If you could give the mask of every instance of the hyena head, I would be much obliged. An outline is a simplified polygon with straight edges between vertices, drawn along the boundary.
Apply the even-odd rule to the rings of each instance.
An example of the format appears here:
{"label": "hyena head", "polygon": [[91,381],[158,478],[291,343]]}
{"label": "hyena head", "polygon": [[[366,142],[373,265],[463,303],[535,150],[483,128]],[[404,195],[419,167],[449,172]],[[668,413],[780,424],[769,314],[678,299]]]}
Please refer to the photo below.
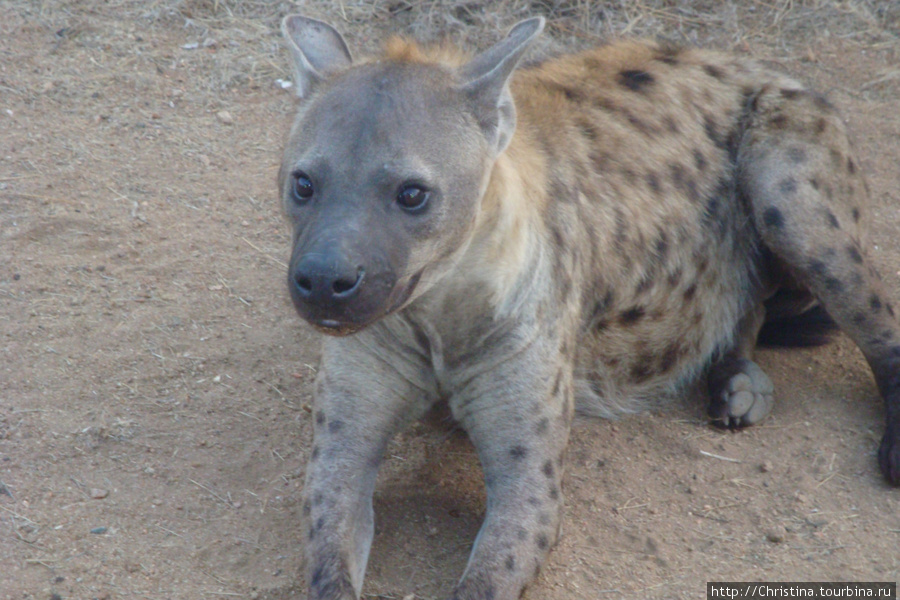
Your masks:
{"label": "hyena head", "polygon": [[494,159],[506,148],[515,128],[515,113],[507,82],[518,60],[543,27],[543,19],[530,19],[515,26],[504,40],[470,60],[451,63],[430,59],[412,46],[369,60],[354,62],[341,35],[327,23],[299,16],[286,16],[281,27],[291,51],[297,94],[303,99],[288,140],[278,181],[287,214],[293,226],[293,248],[287,277],[291,296],[300,315],[321,331],[337,336],[352,333],[413,301],[450,270],[465,250],[475,229]]}

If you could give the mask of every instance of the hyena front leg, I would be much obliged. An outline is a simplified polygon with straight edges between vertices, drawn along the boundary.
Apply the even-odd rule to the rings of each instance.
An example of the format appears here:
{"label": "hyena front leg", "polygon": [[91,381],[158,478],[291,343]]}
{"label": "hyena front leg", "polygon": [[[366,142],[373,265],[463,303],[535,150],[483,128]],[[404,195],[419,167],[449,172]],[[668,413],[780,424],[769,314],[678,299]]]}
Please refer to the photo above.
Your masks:
{"label": "hyena front leg", "polygon": [[767,375],[752,359],[757,337],[765,318],[765,311],[762,302],[753,308],[740,322],[737,329],[733,348],[722,356],[709,368],[708,385],[710,401],[708,412],[710,418],[716,422],[729,427],[741,427],[758,423],[770,413],[773,403],[773,384]]}
{"label": "hyena front leg", "polygon": [[403,425],[423,415],[429,403],[426,386],[416,385],[416,379],[422,371],[414,367],[414,356],[395,361],[397,368],[388,367],[393,349],[378,346],[368,330],[352,337],[329,341],[326,345],[317,384],[314,412],[314,441],[308,464],[302,511],[303,532],[307,539],[306,574],[310,600],[355,600],[359,598],[374,531],[372,498],[378,469],[388,442]]}
{"label": "hyena front leg", "polygon": [[559,535],[563,458],[573,410],[572,369],[570,365],[553,368],[554,360],[539,356],[537,352],[526,352],[472,381],[459,396],[451,399],[451,408],[476,447],[483,469],[487,493],[487,512],[465,571],[452,596],[453,600],[514,600],[520,596],[524,588],[536,575]]}
{"label": "hyena front leg", "polygon": [[867,208],[867,191],[850,150],[843,124],[824,98],[786,84],[782,89],[767,89],[755,101],[756,112],[739,153],[740,184],[751,205],[754,221],[764,243],[793,275],[813,293],[838,324],[859,346],[873,371],[887,410],[886,430],[879,453],[880,467],[889,481],[900,485],[900,329],[880,278],[866,258],[861,236],[860,220]]}

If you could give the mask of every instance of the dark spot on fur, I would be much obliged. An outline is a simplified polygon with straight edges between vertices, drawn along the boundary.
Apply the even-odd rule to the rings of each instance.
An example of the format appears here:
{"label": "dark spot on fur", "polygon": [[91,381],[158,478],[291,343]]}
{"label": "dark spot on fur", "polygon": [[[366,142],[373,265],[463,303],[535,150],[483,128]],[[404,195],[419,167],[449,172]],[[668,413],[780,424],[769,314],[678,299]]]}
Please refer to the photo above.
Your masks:
{"label": "dark spot on fur", "polygon": [[543,550],[547,549],[549,545],[549,541],[548,537],[544,534],[539,534],[536,538],[536,542],[539,549]]}
{"label": "dark spot on fur", "polygon": [[768,207],[763,214],[763,222],[768,227],[777,228],[781,228],[784,223],[783,215],[779,209],[775,207]]}
{"label": "dark spot on fur", "polygon": [[840,225],[837,218],[831,211],[827,211],[826,216],[829,226],[835,229],[839,229]]}
{"label": "dark spot on fur", "polygon": [[612,305],[614,298],[614,294],[612,290],[607,290],[604,296],[596,302],[592,310],[591,317],[592,321],[597,319],[607,311]]}
{"label": "dark spot on fur", "polygon": [[311,453],[310,458],[310,460],[315,461],[318,457],[320,453],[320,451],[319,446],[314,446]]}
{"label": "dark spot on fur", "polygon": [[697,282],[693,282],[688,288],[686,288],[683,294],[683,298],[686,303],[692,300],[696,293],[697,289]]}
{"label": "dark spot on fur", "polygon": [[629,309],[620,314],[620,322],[624,325],[633,325],[645,315],[645,308],[637,306]]}
{"label": "dark spot on fur", "polygon": [[654,126],[650,125],[629,111],[623,111],[629,123],[646,136],[652,136],[658,132],[658,129]]}
{"label": "dark spot on fur", "polygon": [[675,269],[675,270],[668,274],[666,280],[669,287],[673,288],[677,286],[681,279],[683,272],[680,266]]}
{"label": "dark spot on fur", "polygon": [[795,99],[800,95],[801,91],[793,89],[780,89],[781,96],[787,99]]}
{"label": "dark spot on fur", "polygon": [[535,431],[538,435],[542,435],[546,434],[549,428],[550,419],[548,417],[544,417],[537,423],[535,427]]}
{"label": "dark spot on fur", "polygon": [[596,108],[607,112],[614,113],[620,111],[620,107],[612,100],[605,96],[592,97],[592,105]]}
{"label": "dark spot on fur", "polygon": [[579,129],[582,135],[586,138],[591,142],[595,142],[599,139],[599,135],[598,131],[595,126],[591,123],[586,121],[579,122]]}
{"label": "dark spot on fur", "polygon": [[842,282],[838,279],[834,277],[830,276],[825,278],[825,282],[826,288],[830,291],[837,293],[843,292],[844,286]]}
{"label": "dark spot on fur", "polygon": [[563,375],[562,371],[558,371],[554,382],[552,391],[551,396],[556,397],[559,392]]}
{"label": "dark spot on fur", "polygon": [[877,294],[873,294],[869,300],[869,304],[873,312],[878,312],[882,309],[882,304],[881,300]]}
{"label": "dark spot on fur", "polygon": [[620,84],[632,91],[643,92],[654,82],[653,76],[645,71],[639,70],[626,70],[619,73],[618,80]]}
{"label": "dark spot on fur", "polygon": [[508,555],[505,561],[505,566],[508,571],[512,571],[515,570],[515,557],[512,555]]}
{"label": "dark spot on fur", "polygon": [[638,357],[637,362],[631,367],[630,374],[633,381],[641,383],[649,379],[652,374],[652,370],[647,361],[647,357],[642,355]]}
{"label": "dark spot on fur", "polygon": [[671,115],[666,115],[663,120],[663,124],[668,131],[673,134],[678,134],[680,130],[678,124]]}
{"label": "dark spot on fur", "polygon": [[886,302],[885,307],[889,315],[893,317],[895,316],[895,313],[893,307],[891,303],[887,303]]}
{"label": "dark spot on fur", "polygon": [[694,149],[693,154],[694,159],[696,167],[699,172],[703,172],[707,166],[707,160],[702,151],[698,149]]}
{"label": "dark spot on fur", "polygon": [[584,100],[584,95],[582,91],[567,85],[556,83],[548,84],[549,88],[565,96],[566,99],[571,102],[580,102]]}
{"label": "dark spot on fur", "polygon": [[662,230],[656,240],[654,246],[656,257],[663,261],[667,256],[669,249],[669,242],[667,233]]}
{"label": "dark spot on fur", "polygon": [[302,510],[303,515],[307,516],[311,514],[311,504],[309,500],[308,499],[303,503]]}
{"label": "dark spot on fur", "polygon": [[341,420],[333,420],[328,423],[328,431],[333,434],[341,430],[344,424]]}
{"label": "dark spot on fur", "polygon": [[781,181],[778,186],[781,193],[786,194],[792,194],[796,192],[797,186],[796,180],[792,177],[787,177]]}
{"label": "dark spot on fur", "polygon": [[847,169],[848,171],[851,175],[856,173],[856,166],[852,158],[853,157],[848,157],[847,160]]}
{"label": "dark spot on fur", "polygon": [[558,249],[564,248],[564,238],[561,231],[555,224],[551,224],[549,227],[554,243]]}
{"label": "dark spot on fur", "polygon": [[785,129],[788,123],[788,120],[786,116],[782,114],[776,114],[771,118],[770,123],[771,127],[775,129]]}
{"label": "dark spot on fur", "polygon": [[658,175],[652,171],[646,174],[646,181],[648,186],[655,194],[659,194],[661,191],[661,186]]}
{"label": "dark spot on fur", "polygon": [[644,273],[635,289],[635,294],[639,295],[649,290],[653,285],[653,279],[648,275],[650,274]]}
{"label": "dark spot on fur", "polygon": [[551,485],[550,489],[549,490],[548,495],[551,500],[558,500],[559,498],[559,491],[556,485]]}
{"label": "dark spot on fur", "polygon": [[594,166],[597,171],[602,172],[607,172],[610,161],[610,155],[604,152],[600,153],[596,152],[590,152],[590,159]]}
{"label": "dark spot on fur", "polygon": [[815,190],[819,190],[820,185],[818,179],[816,178],[810,178],[809,181],[810,186]]}
{"label": "dark spot on fur", "polygon": [[787,152],[788,158],[792,163],[798,164],[806,161],[807,155],[805,149],[801,147],[790,147]]}
{"label": "dark spot on fur", "polygon": [[720,68],[716,66],[712,65],[704,65],[703,68],[706,73],[710,76],[718,80],[724,79],[725,75],[724,71]]}
{"label": "dark spot on fur", "polygon": [[675,163],[669,163],[670,175],[676,187],[683,190],[685,189],[687,177],[685,168],[681,164]]}
{"label": "dark spot on fur", "polygon": [[854,221],[858,223],[860,219],[861,215],[859,208],[854,207],[852,210],[852,217]]}
{"label": "dark spot on fur", "polygon": [[854,263],[859,264],[863,264],[863,258],[858,248],[854,245],[848,245],[847,248],[847,252],[850,258]]}
{"label": "dark spot on fur", "polygon": [[815,133],[820,136],[826,130],[827,126],[827,122],[825,118],[820,117],[815,124]]}
{"label": "dark spot on fur", "polygon": [[511,457],[515,460],[520,460],[525,458],[527,454],[527,448],[521,445],[517,445],[510,449],[509,453]]}
{"label": "dark spot on fur", "polygon": [[704,129],[707,136],[717,147],[724,148],[727,146],[726,142],[722,137],[718,130],[718,127],[713,118],[710,114],[706,113],[703,115]]}
{"label": "dark spot on fur", "polygon": [[663,373],[668,372],[679,360],[681,353],[680,346],[677,344],[671,344],[665,350],[660,360],[659,370]]}
{"label": "dark spot on fur", "polygon": [[553,466],[552,461],[549,460],[545,462],[542,468],[542,471],[545,476],[549,478],[552,478],[554,474],[554,470]]}
{"label": "dark spot on fur", "polygon": [[318,425],[322,425],[325,423],[326,419],[323,411],[321,410],[320,410],[316,412],[316,422]]}
{"label": "dark spot on fur", "polygon": [[809,272],[818,277],[824,277],[827,273],[827,268],[824,262],[815,259],[809,262]]}
{"label": "dark spot on fur", "polygon": [[678,57],[681,52],[681,47],[678,46],[671,43],[661,43],[660,46],[659,53],[656,57],[656,60],[668,65],[678,65]]}
{"label": "dark spot on fur", "polygon": [[855,324],[860,325],[864,324],[867,320],[866,315],[860,312],[858,312],[853,315],[852,319]]}

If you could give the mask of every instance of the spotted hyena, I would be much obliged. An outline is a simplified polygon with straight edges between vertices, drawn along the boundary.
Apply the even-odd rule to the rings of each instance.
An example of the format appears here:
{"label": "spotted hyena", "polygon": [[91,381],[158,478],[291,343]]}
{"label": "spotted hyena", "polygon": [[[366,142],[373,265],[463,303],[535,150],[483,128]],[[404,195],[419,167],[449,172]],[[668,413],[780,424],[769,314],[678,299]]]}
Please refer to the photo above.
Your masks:
{"label": "spotted hyena", "polygon": [[539,18],[522,21],[498,44],[474,56],[393,39],[378,56],[355,61],[338,31],[321,21],[291,15],[282,24],[293,58],[300,108],[284,153],[279,185],[294,232],[288,286],[299,314],[326,336],[316,389],[314,434],[302,506],[310,599],[358,598],[373,535],[372,495],[377,470],[390,437],[439,401],[445,401],[476,447],[487,486],[487,514],[453,599],[517,599],[558,539],[565,450],[574,408],[609,414],[706,375],[712,419],[730,426],[749,426],[765,417],[772,405],[773,384],[751,357],[765,319],[798,322],[818,304],[860,346],[873,370],[887,408],[887,428],[879,453],[880,468],[891,482],[900,484],[900,330],[882,284],[865,255],[866,186],[848,142],[844,125],[826,98],[745,58],[645,41],[627,41],[515,69],[545,23]]}

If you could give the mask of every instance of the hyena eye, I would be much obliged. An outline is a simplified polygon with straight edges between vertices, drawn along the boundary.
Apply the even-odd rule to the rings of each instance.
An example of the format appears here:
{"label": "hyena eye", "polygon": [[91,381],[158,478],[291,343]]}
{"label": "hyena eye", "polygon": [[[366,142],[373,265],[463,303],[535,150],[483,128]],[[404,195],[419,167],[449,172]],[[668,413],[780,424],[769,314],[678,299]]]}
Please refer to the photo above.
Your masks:
{"label": "hyena eye", "polygon": [[424,208],[428,201],[430,196],[430,192],[422,186],[415,184],[407,184],[401,188],[397,196],[397,203],[405,210],[411,212],[416,212]]}
{"label": "hyena eye", "polygon": [[298,171],[293,173],[293,177],[292,194],[295,201],[301,202],[310,198],[314,193],[314,187],[309,177],[305,173]]}

